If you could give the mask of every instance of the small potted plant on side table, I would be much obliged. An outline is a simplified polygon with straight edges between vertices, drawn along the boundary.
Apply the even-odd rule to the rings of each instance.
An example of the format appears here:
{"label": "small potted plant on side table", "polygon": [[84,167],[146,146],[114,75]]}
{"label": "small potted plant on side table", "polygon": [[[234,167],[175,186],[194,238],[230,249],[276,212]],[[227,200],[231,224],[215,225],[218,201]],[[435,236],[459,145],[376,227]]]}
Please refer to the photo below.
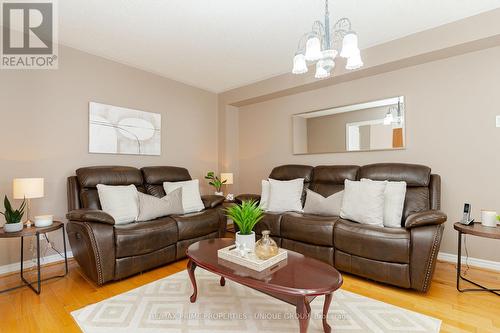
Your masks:
{"label": "small potted plant on side table", "polygon": [[255,237],[255,233],[253,230],[254,226],[264,217],[263,210],[259,207],[257,202],[253,201],[244,201],[239,205],[234,205],[226,209],[226,213],[227,217],[231,218],[240,230],[236,234],[236,240],[235,238],[236,246],[243,252],[253,252],[255,247],[256,240]]}
{"label": "small potted plant on side table", "polygon": [[221,179],[215,175],[215,172],[211,171],[206,174],[205,179],[209,180],[209,185],[213,186],[215,189],[215,195],[219,195],[223,196],[224,194],[221,190],[223,184],[227,182],[225,181],[227,180],[221,181]]}
{"label": "small potted plant on side table", "polygon": [[6,195],[4,201],[5,212],[0,212],[0,214],[4,215],[6,223],[5,223],[4,227],[5,232],[17,232],[23,230],[23,223],[21,220],[24,214],[24,210],[26,206],[26,202],[24,199],[19,209],[15,210],[13,209],[11,204]]}

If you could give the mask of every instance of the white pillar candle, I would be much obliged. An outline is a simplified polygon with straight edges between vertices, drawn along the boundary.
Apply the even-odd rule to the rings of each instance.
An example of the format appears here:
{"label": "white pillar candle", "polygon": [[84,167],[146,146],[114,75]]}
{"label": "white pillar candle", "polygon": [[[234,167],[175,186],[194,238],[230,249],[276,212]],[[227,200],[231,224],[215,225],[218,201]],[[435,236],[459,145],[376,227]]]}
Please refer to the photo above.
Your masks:
{"label": "white pillar candle", "polygon": [[483,226],[490,227],[496,227],[497,223],[496,217],[497,215],[498,214],[494,211],[482,210],[481,213],[481,222]]}

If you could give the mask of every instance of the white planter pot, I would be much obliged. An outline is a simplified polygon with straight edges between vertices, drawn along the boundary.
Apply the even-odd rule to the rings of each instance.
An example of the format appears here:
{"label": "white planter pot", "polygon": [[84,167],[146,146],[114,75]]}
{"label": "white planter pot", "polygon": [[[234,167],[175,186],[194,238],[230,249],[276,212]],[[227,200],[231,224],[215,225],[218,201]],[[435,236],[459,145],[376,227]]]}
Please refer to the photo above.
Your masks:
{"label": "white planter pot", "polygon": [[241,235],[239,230],[236,234],[235,241],[236,244],[240,250],[244,250],[247,252],[254,252],[256,240],[255,236],[255,232],[253,232],[249,235]]}
{"label": "white planter pot", "polygon": [[6,223],[3,228],[4,228],[5,232],[18,232],[22,230],[23,228],[23,222],[18,222],[20,223],[12,223],[8,224]]}
{"label": "white planter pot", "polygon": [[224,193],[222,192],[216,192],[218,191],[214,192],[215,195],[224,196]]}

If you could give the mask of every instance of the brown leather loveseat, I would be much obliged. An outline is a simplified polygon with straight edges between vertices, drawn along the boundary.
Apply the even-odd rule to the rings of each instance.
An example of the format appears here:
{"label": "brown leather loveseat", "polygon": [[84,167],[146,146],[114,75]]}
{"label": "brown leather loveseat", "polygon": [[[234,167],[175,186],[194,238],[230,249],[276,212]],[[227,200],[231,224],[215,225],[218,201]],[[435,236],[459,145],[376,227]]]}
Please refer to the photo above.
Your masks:
{"label": "brown leather loveseat", "polygon": [[[425,292],[429,288],[432,277],[446,219],[446,215],[440,211],[440,175],[431,174],[431,169],[425,166],[409,164],[384,163],[363,166],[341,165],[323,166],[285,165],[274,168],[268,178],[280,180],[305,178],[305,187],[324,196],[328,196],[344,189],[344,179],[357,180],[364,178],[376,180],[403,181],[407,182],[407,188],[401,228],[390,228],[365,225],[346,220],[336,216],[322,216],[299,213],[266,213],[264,219],[256,225],[256,233],[259,234],[266,229],[270,230],[273,237],[283,248],[290,249],[326,262],[343,271],[381,282]],[[258,195],[246,195],[237,196],[237,201],[248,199],[259,199]]]}
{"label": "brown leather loveseat", "polygon": [[68,177],[68,220],[67,229],[70,243],[74,257],[86,275],[99,285],[112,280],[117,280],[185,257],[185,251],[190,244],[203,239],[222,237],[225,233],[226,219],[222,211],[223,196],[201,196],[206,210],[196,213],[163,217],[154,220],[114,226],[114,218],[101,210],[96,187],[97,184],[113,185],[135,185],[139,191],[159,197],[165,196],[162,184],[166,181],[172,182],[190,180],[191,176],[185,168],[167,166],[138,168],[118,166],[98,166],[76,169],[76,176]]}

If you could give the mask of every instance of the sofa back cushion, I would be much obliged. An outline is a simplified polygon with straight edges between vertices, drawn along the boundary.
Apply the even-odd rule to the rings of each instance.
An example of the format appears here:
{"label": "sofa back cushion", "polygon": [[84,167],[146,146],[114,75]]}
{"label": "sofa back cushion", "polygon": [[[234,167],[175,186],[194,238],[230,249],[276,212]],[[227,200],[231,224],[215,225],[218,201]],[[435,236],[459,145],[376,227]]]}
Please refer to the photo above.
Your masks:
{"label": "sofa back cushion", "polygon": [[391,163],[380,163],[378,164],[372,164],[361,167],[358,177],[382,181],[386,180],[391,181],[406,181],[407,187],[405,201],[403,212],[403,222],[410,214],[430,209],[430,195],[429,186],[431,177],[431,169],[426,166],[413,164]]}
{"label": "sofa back cushion", "polygon": [[312,181],[310,187],[311,190],[322,195],[322,196],[327,197],[344,189],[344,184],[345,180],[356,180],[360,167],[352,165],[333,165],[331,166],[318,166],[314,168]]}
{"label": "sofa back cushion", "polygon": [[286,165],[279,166],[274,168],[269,176],[269,178],[282,181],[286,181],[300,178],[304,178],[304,188],[302,196],[302,205],[305,201],[305,189],[309,188],[312,177],[313,167],[305,165],[296,165],[290,164]]}
{"label": "sofa back cushion", "polygon": [[144,180],[144,185],[146,189],[146,193],[153,195],[160,198],[166,195],[165,194],[163,184],[165,182],[171,182],[188,181],[192,179],[189,172],[186,168],[170,166],[152,166],[150,167],[144,167],[141,169]]}
{"label": "sofa back cushion", "polygon": [[87,167],[76,169],[76,175],[79,187],[79,196],[81,208],[97,209],[101,209],[99,198],[96,186],[99,184],[116,186],[120,185],[124,186],[129,185],[135,185],[139,191],[144,192],[143,182],[143,178],[140,170],[134,167],[114,166],[95,166],[91,167]]}

